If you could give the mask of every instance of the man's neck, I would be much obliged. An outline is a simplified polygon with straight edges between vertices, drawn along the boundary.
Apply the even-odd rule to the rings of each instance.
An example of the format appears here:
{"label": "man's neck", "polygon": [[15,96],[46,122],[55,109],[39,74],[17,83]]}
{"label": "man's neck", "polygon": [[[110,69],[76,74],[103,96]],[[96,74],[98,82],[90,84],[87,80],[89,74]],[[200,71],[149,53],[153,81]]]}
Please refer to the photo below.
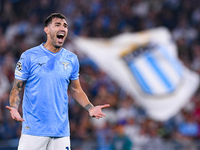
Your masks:
{"label": "man's neck", "polygon": [[54,53],[56,53],[60,51],[62,47],[58,48],[55,47],[51,44],[45,43],[44,46],[46,49]]}

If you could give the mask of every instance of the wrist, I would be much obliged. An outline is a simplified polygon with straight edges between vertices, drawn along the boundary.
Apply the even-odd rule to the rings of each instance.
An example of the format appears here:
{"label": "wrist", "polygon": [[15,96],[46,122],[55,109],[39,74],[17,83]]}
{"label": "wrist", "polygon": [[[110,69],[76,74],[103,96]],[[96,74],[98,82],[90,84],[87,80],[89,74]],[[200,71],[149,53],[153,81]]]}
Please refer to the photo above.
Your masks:
{"label": "wrist", "polygon": [[94,107],[91,103],[89,104],[87,104],[84,108],[88,111],[92,108]]}
{"label": "wrist", "polygon": [[15,109],[18,110],[18,106],[10,106],[10,107]]}

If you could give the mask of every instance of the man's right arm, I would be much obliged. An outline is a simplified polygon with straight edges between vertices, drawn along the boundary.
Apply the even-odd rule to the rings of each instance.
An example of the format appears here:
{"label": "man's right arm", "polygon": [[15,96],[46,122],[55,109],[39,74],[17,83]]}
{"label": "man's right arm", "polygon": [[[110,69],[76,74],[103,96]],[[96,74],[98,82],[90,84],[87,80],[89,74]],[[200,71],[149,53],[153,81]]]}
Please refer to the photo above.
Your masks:
{"label": "man's right arm", "polygon": [[9,98],[10,106],[6,106],[6,108],[10,110],[11,116],[14,119],[21,122],[24,121],[18,111],[18,107],[19,107],[21,101],[20,96],[24,86],[25,82],[25,81],[20,80],[16,79],[14,80],[14,84],[10,94],[10,100]]}

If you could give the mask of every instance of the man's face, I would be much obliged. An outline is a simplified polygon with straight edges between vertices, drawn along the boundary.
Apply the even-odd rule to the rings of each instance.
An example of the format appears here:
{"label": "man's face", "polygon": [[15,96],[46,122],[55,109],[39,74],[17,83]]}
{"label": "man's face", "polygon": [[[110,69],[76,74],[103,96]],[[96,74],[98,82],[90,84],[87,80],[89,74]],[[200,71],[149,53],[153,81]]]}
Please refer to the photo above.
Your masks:
{"label": "man's face", "polygon": [[67,36],[68,30],[68,25],[65,19],[55,18],[53,18],[51,24],[47,27],[48,29],[47,36],[47,40],[51,40],[50,41],[55,48],[59,48],[62,47]]}

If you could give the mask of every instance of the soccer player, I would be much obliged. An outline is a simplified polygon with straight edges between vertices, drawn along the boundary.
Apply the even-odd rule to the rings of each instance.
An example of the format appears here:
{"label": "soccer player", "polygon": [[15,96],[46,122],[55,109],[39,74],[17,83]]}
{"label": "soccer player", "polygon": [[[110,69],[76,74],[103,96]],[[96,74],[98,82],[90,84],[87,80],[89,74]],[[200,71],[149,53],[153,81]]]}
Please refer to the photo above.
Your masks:
{"label": "soccer player", "polygon": [[[93,106],[82,89],[79,80],[79,63],[77,57],[74,53],[70,52],[62,47],[67,36],[68,30],[68,24],[65,16],[59,13],[52,13],[45,21],[45,25],[44,30],[47,36],[47,42],[32,48],[24,52],[17,63],[15,71],[15,78],[13,87],[10,96],[10,106],[5,107],[10,110],[11,117],[16,120],[22,122],[22,132],[19,143],[18,150],[70,150],[70,137],[68,111],[68,97],[67,92],[68,88],[73,98],[83,107],[89,112],[89,115],[98,119],[106,116],[102,111],[102,108],[109,107],[109,104]],[[25,84],[23,100],[23,119],[19,113],[18,109],[20,102],[20,94],[22,91]]]}

